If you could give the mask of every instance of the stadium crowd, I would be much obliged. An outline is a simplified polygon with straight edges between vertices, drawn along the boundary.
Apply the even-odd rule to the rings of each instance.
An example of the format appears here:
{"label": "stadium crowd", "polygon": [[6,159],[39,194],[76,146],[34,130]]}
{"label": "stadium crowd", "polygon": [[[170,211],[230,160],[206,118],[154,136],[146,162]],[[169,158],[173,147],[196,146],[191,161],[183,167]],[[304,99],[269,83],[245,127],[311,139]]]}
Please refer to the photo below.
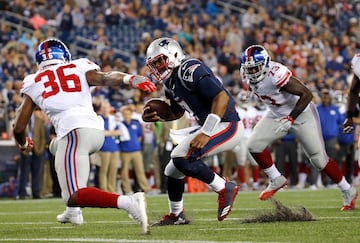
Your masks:
{"label": "stadium crowd", "polygon": [[[92,57],[104,70],[118,70],[133,74],[149,75],[145,62],[146,47],[153,39],[164,36],[169,36],[179,41],[188,55],[201,60],[212,69],[234,96],[239,97],[240,92],[248,90],[248,85],[241,79],[239,56],[246,47],[253,44],[260,44],[270,51],[272,59],[288,66],[296,77],[304,81],[314,94],[314,102],[320,105],[324,102],[321,97],[327,89],[333,104],[338,106],[339,111],[343,110],[351,77],[350,62],[355,53],[360,50],[360,1],[286,0],[219,1],[213,0],[194,1],[186,0],[105,0],[66,0],[62,1],[50,0],[14,0],[0,2],[0,11],[10,17],[1,23],[0,36],[1,53],[0,58],[0,134],[2,140],[12,139],[11,129],[15,111],[21,100],[20,92],[23,78],[37,69],[34,58],[37,45],[45,38],[56,37],[64,41],[72,50],[76,50],[75,41],[76,36],[81,36],[95,42],[91,53]],[[125,86],[113,88],[93,88],[94,106],[101,114],[101,105],[106,101],[110,103],[113,114],[119,123],[124,107],[131,107],[134,114],[139,113],[137,106],[143,104],[150,97],[142,92]],[[154,151],[160,152],[152,161],[154,165],[145,165],[145,173],[150,186],[164,192],[161,169],[165,151],[169,150],[167,146],[169,139],[163,125],[158,124],[154,127],[146,127],[145,131],[151,134],[146,140],[153,139]],[[300,147],[295,145],[297,163],[301,165],[291,178],[290,186],[303,188],[307,184],[313,189],[324,184],[315,173],[310,181],[305,182],[307,175],[312,175]],[[347,178],[355,184],[360,184],[357,163],[353,163]],[[214,168],[223,166],[230,158],[225,154],[209,162]],[[273,145],[272,152],[276,153],[279,144],[290,143],[298,144],[291,136]],[[328,154],[336,154],[341,144],[338,139],[335,146],[329,148]],[[122,58],[116,54],[116,48],[128,53],[131,58]],[[352,153],[356,152],[357,132],[351,141],[353,146]],[[42,196],[54,191],[47,185],[42,190]],[[94,168],[101,166],[101,160],[94,155]],[[341,126],[338,122],[335,137],[341,137]],[[286,166],[280,165],[288,174],[291,170],[286,162]],[[46,125],[46,134],[50,134],[51,125]],[[162,96],[161,86],[154,96]],[[176,127],[187,126],[182,124],[169,124]],[[93,185],[100,186],[96,176]],[[78,57],[85,53],[71,52]],[[19,25],[32,30],[26,32]],[[189,124],[193,122],[190,118],[184,122]],[[48,158],[44,149],[44,162]],[[290,155],[284,161],[290,162]],[[237,177],[236,173],[227,176]]]}

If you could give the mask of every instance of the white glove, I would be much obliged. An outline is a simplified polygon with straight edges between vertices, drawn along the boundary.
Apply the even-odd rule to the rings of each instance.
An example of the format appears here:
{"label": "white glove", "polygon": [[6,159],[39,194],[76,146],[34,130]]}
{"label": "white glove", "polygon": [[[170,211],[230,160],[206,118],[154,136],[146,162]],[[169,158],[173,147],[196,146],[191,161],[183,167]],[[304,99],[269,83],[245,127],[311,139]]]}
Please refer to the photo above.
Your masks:
{"label": "white glove", "polygon": [[294,122],[294,119],[290,116],[286,116],[276,119],[277,122],[279,122],[279,124],[277,128],[275,129],[275,133],[287,133],[291,127]]}

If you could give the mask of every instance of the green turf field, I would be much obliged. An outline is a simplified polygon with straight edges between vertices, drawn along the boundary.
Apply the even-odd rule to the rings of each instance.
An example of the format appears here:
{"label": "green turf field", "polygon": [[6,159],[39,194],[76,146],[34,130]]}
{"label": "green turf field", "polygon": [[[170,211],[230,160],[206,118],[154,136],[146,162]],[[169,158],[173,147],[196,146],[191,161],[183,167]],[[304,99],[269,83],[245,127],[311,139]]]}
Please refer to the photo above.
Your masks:
{"label": "green turf field", "polygon": [[[126,242],[153,243],[158,242],[162,243],[171,242],[181,243],[214,242],[304,242],[308,243],[317,242],[322,243],[339,242],[343,243],[360,242],[360,202],[358,210],[345,212],[339,211],[342,204],[340,191],[335,189],[324,189],[316,191],[302,190],[284,190],[277,193],[274,197],[283,204],[293,209],[303,206],[311,212],[316,221],[300,222],[246,223],[241,222],[245,219],[253,218],[261,213],[270,211],[274,209],[272,201],[259,201],[258,196],[259,192],[240,192],[230,215],[222,222],[217,222],[217,194],[213,193],[195,194],[185,194],[185,211],[188,218],[192,220],[191,225],[151,227],[151,235],[140,235],[140,226],[129,219],[125,211],[113,209],[101,209],[87,208],[83,209],[84,224],[80,226],[74,226],[66,224],[60,224],[56,222],[56,215],[64,210],[64,206],[61,199],[22,200],[0,199],[0,242]],[[147,196],[149,220],[153,222],[168,212],[167,199],[166,195]]]}

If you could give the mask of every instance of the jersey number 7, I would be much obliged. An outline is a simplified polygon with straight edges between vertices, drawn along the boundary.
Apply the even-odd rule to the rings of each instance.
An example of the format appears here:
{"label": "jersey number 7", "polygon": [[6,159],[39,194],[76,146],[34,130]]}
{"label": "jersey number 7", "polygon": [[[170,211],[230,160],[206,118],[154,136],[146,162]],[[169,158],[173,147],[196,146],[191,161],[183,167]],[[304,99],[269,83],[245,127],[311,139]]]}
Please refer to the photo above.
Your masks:
{"label": "jersey number 7", "polygon": [[69,64],[65,65],[59,67],[55,70],[46,69],[38,74],[35,78],[35,82],[43,82],[45,89],[42,94],[42,97],[45,99],[49,97],[57,94],[61,90],[65,92],[81,92],[81,84],[79,76],[73,73],[65,74],[65,70],[68,69],[76,68],[76,64]]}

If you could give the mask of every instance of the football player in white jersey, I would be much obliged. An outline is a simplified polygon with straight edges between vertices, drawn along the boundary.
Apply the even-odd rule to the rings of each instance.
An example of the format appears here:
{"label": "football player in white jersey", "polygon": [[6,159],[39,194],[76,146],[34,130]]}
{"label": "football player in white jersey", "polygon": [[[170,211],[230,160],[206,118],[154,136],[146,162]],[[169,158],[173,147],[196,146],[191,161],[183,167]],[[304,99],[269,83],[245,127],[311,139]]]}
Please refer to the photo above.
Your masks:
{"label": "football player in white jersey", "polygon": [[258,109],[255,108],[251,100],[250,92],[243,90],[237,96],[238,102],[239,104],[235,107],[244,125],[244,133],[243,138],[239,144],[233,149],[237,164],[237,176],[240,186],[243,191],[247,189],[246,177],[245,173],[246,169],[245,166],[247,161],[250,162],[252,178],[252,189],[256,191],[259,187],[259,181],[258,183],[259,175],[259,166],[249,153],[247,146],[248,138],[250,137],[254,127],[257,122],[261,116]]}
{"label": "football player in white jersey", "polygon": [[71,60],[71,55],[65,44],[57,39],[47,39],[39,44],[35,56],[38,68],[36,72],[25,77],[22,89],[23,100],[17,111],[14,127],[14,136],[20,150],[24,152],[32,150],[33,144],[31,138],[27,136],[25,128],[35,107],[39,107],[46,113],[55,129],[57,136],[50,144],[50,152],[55,155],[55,165],[62,193],[62,197],[67,206],[66,210],[57,216],[57,222],[79,225],[83,223],[83,218],[80,207],[122,208],[141,225],[143,234],[148,232],[148,223],[144,193],[138,193],[131,196],[120,195],[106,192],[96,188],[87,187],[90,168],[89,155],[100,150],[104,140],[104,126],[103,119],[94,112],[90,90],[90,86],[110,86],[125,83],[152,93],[156,88],[146,77],[114,71],[101,72],[98,65],[85,58]]}
{"label": "football player in white jersey", "polygon": [[325,151],[320,127],[318,114],[315,105],[311,102],[313,97],[312,93],[303,83],[293,76],[291,71],[285,66],[277,62],[271,61],[268,53],[263,46],[257,45],[252,45],[245,50],[241,58],[241,67],[250,86],[255,95],[265,103],[270,110],[256,125],[252,134],[248,142],[248,150],[269,178],[269,184],[265,190],[261,192],[259,199],[264,200],[269,199],[280,189],[287,185],[287,179],[278,171],[273,162],[268,146],[278,139],[282,138],[289,133],[293,133],[302,145],[313,166],[323,172],[331,178],[333,182],[337,184],[342,193],[343,201],[342,211],[355,209],[355,205],[358,194],[355,188],[348,183],[334,160],[328,157]]}

